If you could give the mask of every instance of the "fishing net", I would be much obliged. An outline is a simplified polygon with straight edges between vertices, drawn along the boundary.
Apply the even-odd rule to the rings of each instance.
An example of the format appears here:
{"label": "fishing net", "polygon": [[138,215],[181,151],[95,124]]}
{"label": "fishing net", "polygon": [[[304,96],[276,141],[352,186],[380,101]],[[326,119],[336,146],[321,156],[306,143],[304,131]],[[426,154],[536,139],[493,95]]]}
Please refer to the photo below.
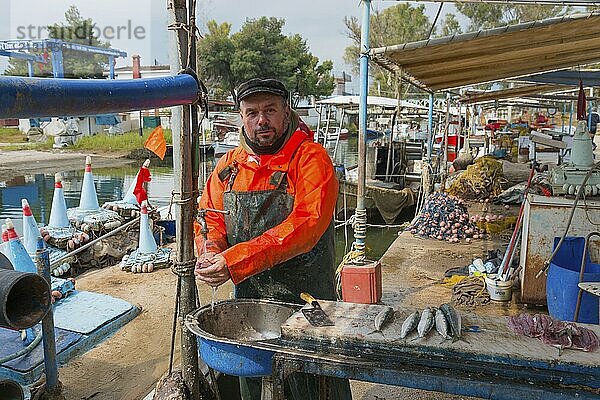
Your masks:
{"label": "fishing net", "polygon": [[461,200],[442,192],[436,192],[428,196],[420,213],[407,229],[412,233],[421,237],[442,240],[446,240],[450,242],[457,242],[461,239],[467,239],[469,242],[471,237],[475,239],[479,238],[480,233],[477,227],[471,222],[466,208]]}
{"label": "fishing net", "polygon": [[496,235],[499,234],[515,225],[517,218],[516,216],[510,216],[506,217],[492,221],[477,221],[476,224],[479,229],[483,232]]}
{"label": "fishing net", "polygon": [[474,164],[468,166],[466,170],[452,183],[446,191],[451,195],[467,200],[485,199],[495,197],[501,193],[508,182],[503,173],[503,167],[502,163],[489,156],[484,156],[476,160]]}
{"label": "fishing net", "polygon": [[471,277],[465,277],[453,286],[452,293],[452,301],[455,305],[459,306],[474,307],[484,305],[490,302],[490,296],[486,289],[484,279],[482,276],[475,276]]}

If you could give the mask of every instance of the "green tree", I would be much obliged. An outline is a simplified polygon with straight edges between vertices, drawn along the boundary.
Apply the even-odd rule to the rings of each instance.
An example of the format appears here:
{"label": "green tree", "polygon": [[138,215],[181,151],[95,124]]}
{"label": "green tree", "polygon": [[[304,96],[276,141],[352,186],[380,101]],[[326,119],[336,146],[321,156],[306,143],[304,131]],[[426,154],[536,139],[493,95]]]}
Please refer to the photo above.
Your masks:
{"label": "green tree", "polygon": [[200,73],[206,82],[213,90],[211,94],[217,98],[225,98],[236,85],[236,81],[231,70],[232,56],[234,52],[234,44],[230,37],[231,31],[231,24],[227,23],[223,23],[219,25],[216,21],[212,20],[207,23],[207,33],[198,43],[198,68]]}
{"label": "green tree", "polygon": [[321,97],[330,95],[334,86],[334,80],[331,72],[333,65],[331,61],[326,61],[320,64],[318,59],[309,52],[306,42],[299,34],[286,36],[281,32],[286,20],[273,18],[248,19],[239,32],[231,34],[231,25],[227,23],[219,24],[215,21],[208,21],[207,26],[208,32],[198,44],[198,66],[200,74],[207,79],[215,95],[228,93],[234,96],[234,88],[245,80],[257,77],[280,79],[294,95],[295,100],[311,96]]}
{"label": "green tree", "polygon": [[473,31],[492,28],[505,25],[544,19],[564,15],[572,11],[572,7],[545,5],[509,5],[487,4],[472,4],[456,3],[455,6],[458,11],[470,20],[469,30]]}
{"label": "green tree", "polygon": [[[65,19],[66,23],[58,23],[47,26],[49,38],[60,39],[69,42],[92,46],[109,48],[111,43],[102,41],[95,35],[95,25],[92,19],[82,17],[77,7],[72,5],[65,13]],[[106,56],[84,53],[66,49],[62,49],[63,54],[64,76],[67,78],[101,78],[108,61]],[[49,60],[52,48],[31,52],[45,56],[48,60],[48,64],[36,64],[34,68],[34,72],[36,76],[51,76],[52,73]],[[26,61],[20,60],[11,60],[9,67],[6,72],[7,75],[23,76],[27,75],[27,65]]]}
{"label": "green tree", "polygon": [[[381,10],[376,10],[372,13],[370,21],[370,47],[374,48],[420,40],[427,38],[432,25],[425,13],[425,5],[414,7],[407,3],[403,3]],[[353,66],[354,73],[358,73],[359,67],[361,25],[359,19],[355,17],[345,17],[344,22],[347,29],[346,36],[352,40],[353,44],[345,49],[344,61]],[[375,81],[378,90],[392,96],[395,92],[396,81],[390,72],[371,63],[370,72]]]}
{"label": "green tree", "polygon": [[443,36],[448,36],[461,34],[462,30],[459,22],[454,14],[448,13],[446,15],[442,25],[441,34]]}

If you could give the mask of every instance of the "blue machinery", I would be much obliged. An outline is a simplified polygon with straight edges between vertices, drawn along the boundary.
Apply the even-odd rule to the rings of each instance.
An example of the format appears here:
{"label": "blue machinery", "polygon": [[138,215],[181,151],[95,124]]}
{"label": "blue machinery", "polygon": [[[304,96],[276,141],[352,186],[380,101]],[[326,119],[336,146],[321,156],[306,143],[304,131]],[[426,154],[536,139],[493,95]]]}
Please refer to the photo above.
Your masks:
{"label": "blue machinery", "polygon": [[23,52],[26,51],[43,51],[49,53],[52,66],[53,78],[64,78],[63,49],[71,50],[91,54],[100,54],[108,57],[109,71],[109,75],[110,79],[114,79],[114,61],[116,57],[127,57],[127,53],[123,51],[114,49],[91,46],[68,42],[57,39],[43,39],[39,40],[6,40],[0,41],[0,56],[4,56],[28,60],[28,74],[31,78],[34,74],[33,63],[38,62],[43,64],[47,63],[47,59],[39,55]]}

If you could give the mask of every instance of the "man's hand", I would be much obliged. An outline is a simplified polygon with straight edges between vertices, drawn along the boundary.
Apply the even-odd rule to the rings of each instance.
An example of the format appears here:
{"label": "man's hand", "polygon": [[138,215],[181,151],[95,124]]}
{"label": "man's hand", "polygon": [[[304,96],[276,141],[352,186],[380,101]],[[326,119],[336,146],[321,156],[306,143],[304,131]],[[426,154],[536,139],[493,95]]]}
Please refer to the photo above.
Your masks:
{"label": "man's hand", "polygon": [[[203,257],[199,258],[195,270],[195,274],[197,278],[211,286],[217,287],[224,283],[230,279],[230,274],[224,257],[219,254],[213,255],[215,254],[208,253]],[[208,258],[209,254],[212,257]]]}
{"label": "man's hand", "polygon": [[210,260],[218,253],[207,251],[209,252],[203,253],[197,258],[195,269],[195,271],[196,271],[201,268],[208,266],[212,264],[209,260]]}

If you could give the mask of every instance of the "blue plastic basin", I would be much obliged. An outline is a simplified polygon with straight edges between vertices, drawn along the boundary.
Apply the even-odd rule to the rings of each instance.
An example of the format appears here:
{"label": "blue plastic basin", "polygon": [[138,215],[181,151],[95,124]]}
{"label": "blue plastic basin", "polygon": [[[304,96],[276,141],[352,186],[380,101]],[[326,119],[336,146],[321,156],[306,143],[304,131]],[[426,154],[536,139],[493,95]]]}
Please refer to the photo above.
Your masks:
{"label": "blue plastic basin", "polygon": [[[566,237],[559,251],[550,264],[547,279],[546,288],[547,302],[549,314],[553,317],[565,321],[573,321],[577,298],[579,290],[578,286],[581,263],[585,239],[581,237]],[[579,313],[578,323],[599,324],[599,305],[598,298],[584,291]],[[595,282],[600,281],[600,265],[592,263],[588,254],[586,254],[586,264],[583,282]],[[555,247],[559,239],[555,238]]]}
{"label": "blue plastic basin", "polygon": [[188,329],[198,336],[199,355],[208,366],[223,373],[235,376],[252,377],[267,376],[272,374],[273,343],[281,336],[281,326],[300,306],[268,300],[248,299],[235,299],[216,303],[213,311],[210,304],[198,309],[186,316],[185,324]]}
{"label": "blue plastic basin", "polygon": [[209,367],[226,374],[236,376],[252,377],[267,376],[272,374],[272,363],[273,353],[272,351],[253,348],[241,345],[237,345],[199,338],[199,353],[202,359]]}

